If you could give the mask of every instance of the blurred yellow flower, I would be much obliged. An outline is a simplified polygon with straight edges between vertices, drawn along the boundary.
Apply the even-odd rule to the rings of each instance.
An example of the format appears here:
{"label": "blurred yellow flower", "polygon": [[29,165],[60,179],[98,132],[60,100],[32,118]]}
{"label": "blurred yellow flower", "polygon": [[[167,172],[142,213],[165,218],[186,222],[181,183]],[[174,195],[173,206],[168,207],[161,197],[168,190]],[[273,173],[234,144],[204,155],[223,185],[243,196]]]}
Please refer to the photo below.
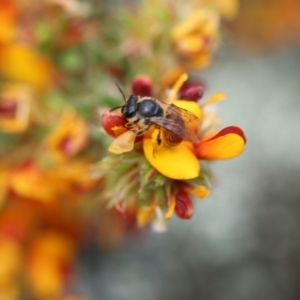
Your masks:
{"label": "blurred yellow flower", "polygon": [[22,262],[22,254],[20,245],[12,240],[7,238],[5,238],[0,235],[0,264],[1,268],[0,269],[0,290],[5,289],[3,288],[10,287],[15,281],[17,276],[21,270]]}
{"label": "blurred yellow flower", "polygon": [[193,12],[180,23],[173,28],[171,32],[171,37],[175,52],[178,56],[180,61],[189,68],[194,68],[205,67],[210,63],[212,54],[216,46],[219,33],[219,16],[215,11],[206,9],[200,9]]}
{"label": "blurred yellow flower", "polygon": [[6,44],[11,42],[15,39],[16,31],[16,26],[17,8],[15,4],[15,1],[11,0],[1,0],[0,3],[0,48],[2,44]]}
{"label": "blurred yellow flower", "polygon": [[54,130],[49,136],[46,141],[46,145],[58,160],[63,161],[75,155],[85,147],[87,146],[89,139],[89,135],[88,128],[86,123],[81,117],[77,116],[74,110],[68,107],[63,114],[57,126]]}
{"label": "blurred yellow flower", "polygon": [[73,201],[81,198],[81,193],[88,191],[95,187],[100,182],[90,177],[90,162],[85,159],[78,160],[74,160],[63,163],[63,162],[56,164],[53,168],[48,171],[50,178],[51,176],[50,182],[54,182],[56,181],[62,183],[58,187],[60,186],[60,195],[64,191],[65,196],[69,196],[69,198]]}
{"label": "blurred yellow flower", "polygon": [[71,269],[75,254],[75,250],[73,242],[64,234],[53,231],[46,231],[36,236],[30,246],[26,265],[28,282],[31,286],[35,296],[42,299],[48,297],[51,299],[57,297],[58,298],[62,294],[63,288],[72,273],[72,267]]}
{"label": "blurred yellow flower", "polygon": [[29,199],[34,199],[43,202],[48,202],[53,201],[57,199],[57,181],[50,180],[52,179],[47,172],[43,172],[33,161],[28,161],[18,168],[11,173],[10,180],[10,187],[13,192],[17,195]]}
{"label": "blurred yellow flower", "polygon": [[89,190],[94,187],[98,182],[90,178],[89,171],[89,163],[85,161],[74,161],[56,164],[43,167],[39,166],[36,162],[29,160],[22,165],[11,172],[9,184],[10,189],[19,197],[45,203],[58,202],[61,198],[65,201],[69,200],[72,202],[79,198],[80,198],[82,192]]}
{"label": "blurred yellow flower", "polygon": [[20,43],[13,43],[0,47],[0,74],[5,78],[9,80],[30,84],[37,91],[43,91],[50,86],[53,81],[54,69],[51,63],[47,58],[40,54],[33,48],[27,45]]}

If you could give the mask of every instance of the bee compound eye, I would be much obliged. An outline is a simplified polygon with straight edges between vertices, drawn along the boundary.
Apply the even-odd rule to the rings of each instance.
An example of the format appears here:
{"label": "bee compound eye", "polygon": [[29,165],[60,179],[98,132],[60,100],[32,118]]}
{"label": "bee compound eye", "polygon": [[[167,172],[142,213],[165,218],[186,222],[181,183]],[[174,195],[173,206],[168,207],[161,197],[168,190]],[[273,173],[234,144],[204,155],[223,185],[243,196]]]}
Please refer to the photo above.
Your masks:
{"label": "bee compound eye", "polygon": [[121,110],[122,115],[126,118],[128,119],[129,118],[133,118],[136,114],[136,107],[131,105],[124,105]]}

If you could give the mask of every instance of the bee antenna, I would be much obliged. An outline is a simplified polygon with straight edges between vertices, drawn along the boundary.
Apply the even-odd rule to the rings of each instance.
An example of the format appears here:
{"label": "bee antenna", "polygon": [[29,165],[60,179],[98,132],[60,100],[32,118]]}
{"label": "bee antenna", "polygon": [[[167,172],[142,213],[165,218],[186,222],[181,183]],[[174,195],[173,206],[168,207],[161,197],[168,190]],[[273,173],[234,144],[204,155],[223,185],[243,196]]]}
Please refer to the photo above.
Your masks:
{"label": "bee antenna", "polygon": [[122,107],[123,106],[119,106],[114,108],[113,108],[109,111],[111,112],[118,109]]}
{"label": "bee antenna", "polygon": [[114,82],[116,86],[122,95],[125,103],[126,103],[126,97],[118,81],[114,78]]}

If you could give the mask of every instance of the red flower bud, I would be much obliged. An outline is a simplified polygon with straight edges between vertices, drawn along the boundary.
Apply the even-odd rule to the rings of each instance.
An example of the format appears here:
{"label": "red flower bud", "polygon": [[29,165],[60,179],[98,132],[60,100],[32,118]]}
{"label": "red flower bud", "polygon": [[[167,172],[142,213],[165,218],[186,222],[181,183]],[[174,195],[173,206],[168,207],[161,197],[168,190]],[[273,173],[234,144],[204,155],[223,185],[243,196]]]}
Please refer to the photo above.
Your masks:
{"label": "red flower bud", "polygon": [[142,97],[147,96],[151,96],[153,95],[152,90],[152,82],[149,76],[141,74],[142,75],[137,75],[133,80],[131,88],[133,93],[134,94]]}
{"label": "red flower bud", "polygon": [[175,211],[178,217],[182,219],[189,219],[193,216],[194,212],[194,207],[192,202],[190,198],[186,192],[182,191],[181,191],[176,194],[176,200]]}
{"label": "red flower bud", "polygon": [[113,137],[116,137],[115,132],[111,129],[114,128],[116,126],[120,126],[125,128],[125,125],[128,121],[123,116],[118,113],[114,111],[113,112],[107,111],[103,113],[102,118],[102,125],[106,132]]}
{"label": "red flower bud", "polygon": [[179,96],[179,99],[186,100],[197,101],[201,99],[203,97],[204,91],[203,87],[199,86],[194,86],[187,88],[188,89],[182,91]]}

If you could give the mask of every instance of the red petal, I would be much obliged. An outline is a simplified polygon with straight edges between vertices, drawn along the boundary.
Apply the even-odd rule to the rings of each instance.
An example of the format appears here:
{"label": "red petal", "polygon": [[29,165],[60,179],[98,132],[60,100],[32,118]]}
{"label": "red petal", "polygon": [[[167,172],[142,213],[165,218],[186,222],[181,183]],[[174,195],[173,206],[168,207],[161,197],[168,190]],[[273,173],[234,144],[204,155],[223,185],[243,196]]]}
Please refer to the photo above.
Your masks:
{"label": "red petal", "polygon": [[116,137],[115,133],[116,132],[112,129],[117,126],[126,128],[125,125],[128,121],[126,121],[128,120],[118,113],[114,111],[113,112],[107,111],[103,113],[102,118],[102,125],[106,132],[113,137]]}
{"label": "red petal", "polygon": [[142,97],[147,96],[151,96],[153,95],[152,88],[152,82],[151,78],[147,75],[141,74],[142,75],[138,75],[133,79],[132,86],[132,91],[134,94]]}
{"label": "red petal", "polygon": [[236,134],[240,136],[244,141],[245,144],[247,142],[246,139],[245,135],[242,129],[236,126],[231,126],[227,127],[218,132],[219,133],[208,140],[206,141],[210,141],[225,135],[230,134]]}

